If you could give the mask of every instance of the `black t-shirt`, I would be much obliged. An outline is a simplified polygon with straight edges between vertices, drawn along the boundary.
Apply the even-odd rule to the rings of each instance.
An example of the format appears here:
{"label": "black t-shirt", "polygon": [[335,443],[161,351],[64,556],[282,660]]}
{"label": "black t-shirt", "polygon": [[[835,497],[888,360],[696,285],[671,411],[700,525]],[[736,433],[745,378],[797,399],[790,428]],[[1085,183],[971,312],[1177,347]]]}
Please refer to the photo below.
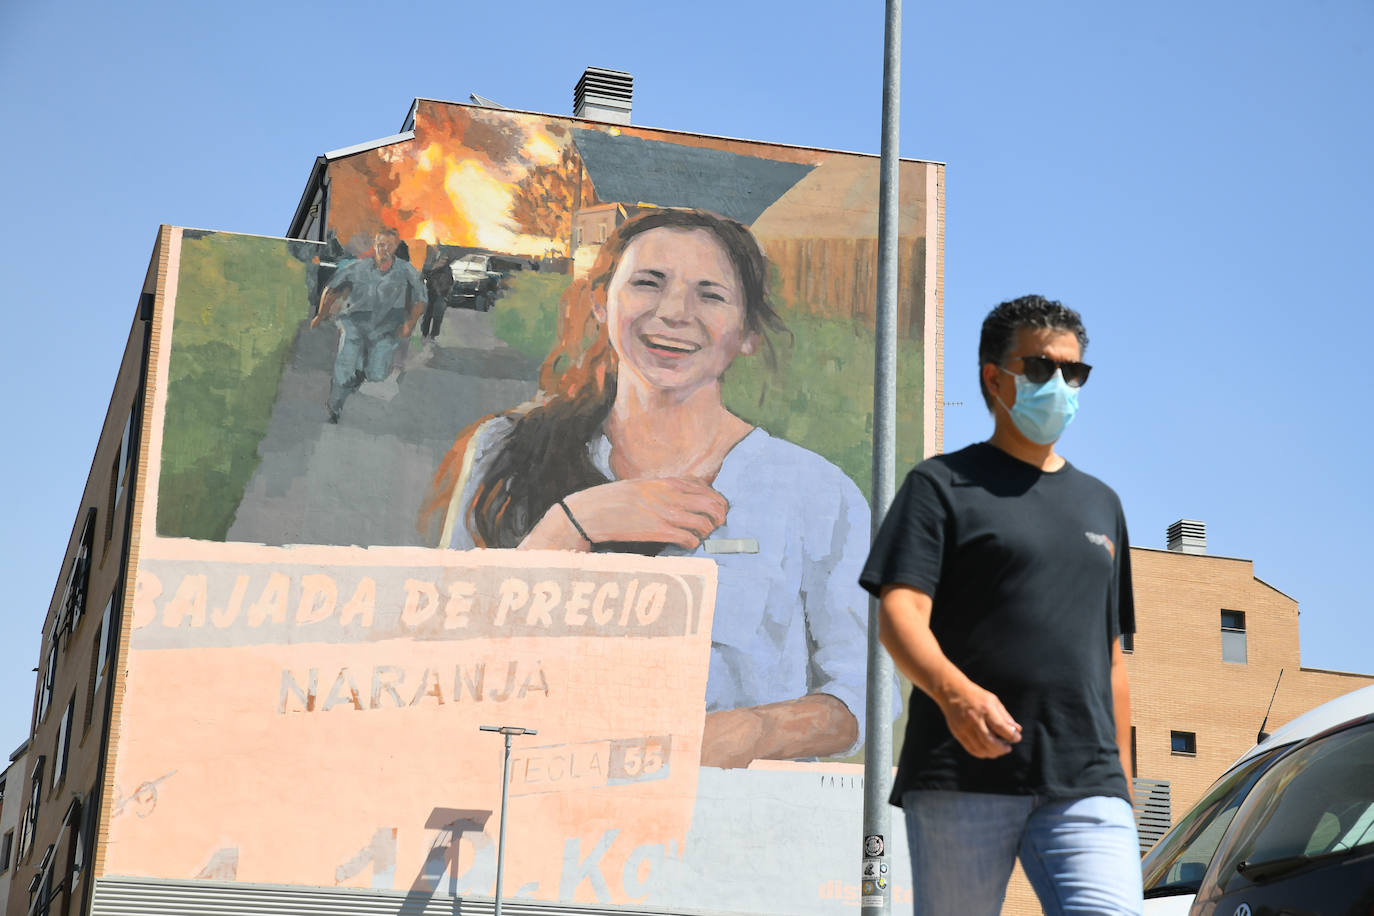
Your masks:
{"label": "black t-shirt", "polygon": [[1047,473],[984,442],[922,462],[908,474],[873,544],[860,583],[876,596],[884,585],[908,585],[933,596],[931,628],[945,655],[973,682],[997,695],[1024,732],[1010,754],[989,761],[970,756],[950,733],[938,705],[919,689],[914,689],[891,802],[898,805],[905,790],[928,789],[1069,798],[1102,795],[1128,797],[1116,743],[1110,675],[1111,644],[1121,633],[1135,632],[1127,532],[1118,496],[1105,484],[1069,464]]}

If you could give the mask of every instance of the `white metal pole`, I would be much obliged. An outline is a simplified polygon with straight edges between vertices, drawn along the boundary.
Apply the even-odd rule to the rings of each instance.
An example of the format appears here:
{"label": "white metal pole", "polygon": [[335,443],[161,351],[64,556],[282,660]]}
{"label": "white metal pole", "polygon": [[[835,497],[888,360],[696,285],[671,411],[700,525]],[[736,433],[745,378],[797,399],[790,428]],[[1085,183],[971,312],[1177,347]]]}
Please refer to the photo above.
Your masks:
{"label": "white metal pole", "polygon": [[494,896],[494,916],[500,916],[502,909],[502,896],[508,791],[511,746],[513,737],[519,735],[536,735],[538,730],[512,726],[484,726],[479,726],[480,731],[495,732],[504,735],[504,745],[497,854],[496,878]]}
{"label": "white metal pole", "polygon": [[501,802],[499,820],[499,833],[497,849],[497,857],[496,878],[494,902],[494,916],[500,916],[501,912],[505,839],[506,831],[506,813],[509,777],[509,769],[512,735],[509,730],[503,730],[504,738],[504,746]]}
{"label": "white metal pole", "polygon": [[[896,432],[896,335],[899,257],[899,143],[901,0],[886,0],[881,148],[880,155],[878,292],[875,329],[874,427],[872,490],[874,535],[895,494]],[[891,911],[890,812],[888,801],[892,780],[892,661],[879,642],[877,602],[869,599],[868,664],[866,707],[867,732],[864,771],[863,856],[861,874],[861,911],[864,916],[885,916]]]}

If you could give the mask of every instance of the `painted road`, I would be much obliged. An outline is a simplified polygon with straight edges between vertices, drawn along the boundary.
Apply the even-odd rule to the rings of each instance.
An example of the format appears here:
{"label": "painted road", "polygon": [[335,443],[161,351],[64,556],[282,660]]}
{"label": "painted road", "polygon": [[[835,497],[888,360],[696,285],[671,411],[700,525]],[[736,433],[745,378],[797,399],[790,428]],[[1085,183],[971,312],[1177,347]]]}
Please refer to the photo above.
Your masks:
{"label": "painted road", "polygon": [[462,429],[487,414],[526,401],[536,391],[537,366],[509,347],[491,331],[488,314],[450,308],[438,339],[424,343],[418,334],[397,353],[390,376],[382,382],[366,382],[347,399],[338,424],[327,423],[326,404],[339,334],[332,321],[312,330],[303,322],[294,342],[266,435],[259,445],[260,462],[248,484],[227,539],[268,544],[422,545],[415,521],[437,465]]}

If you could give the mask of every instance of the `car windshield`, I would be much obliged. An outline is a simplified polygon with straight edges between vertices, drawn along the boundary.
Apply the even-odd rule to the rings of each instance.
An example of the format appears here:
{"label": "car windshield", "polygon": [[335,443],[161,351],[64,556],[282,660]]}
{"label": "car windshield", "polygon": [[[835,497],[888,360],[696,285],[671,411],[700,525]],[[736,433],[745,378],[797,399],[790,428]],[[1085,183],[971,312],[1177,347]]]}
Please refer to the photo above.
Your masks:
{"label": "car windshield", "polygon": [[476,269],[485,269],[487,262],[487,256],[468,254],[459,259],[458,264],[465,267]]}
{"label": "car windshield", "polygon": [[1357,850],[1374,849],[1374,721],[1333,734],[1304,746],[1277,762],[1260,780],[1238,816],[1234,830],[1218,856],[1217,882],[1228,891],[1241,884],[1261,882],[1308,865],[1315,860],[1329,860]]}
{"label": "car windshield", "polygon": [[1218,846],[1237,809],[1255,782],[1283,748],[1277,748],[1252,759],[1224,775],[1203,798],[1147,855],[1142,863],[1145,896],[1165,896],[1170,894],[1195,893]]}

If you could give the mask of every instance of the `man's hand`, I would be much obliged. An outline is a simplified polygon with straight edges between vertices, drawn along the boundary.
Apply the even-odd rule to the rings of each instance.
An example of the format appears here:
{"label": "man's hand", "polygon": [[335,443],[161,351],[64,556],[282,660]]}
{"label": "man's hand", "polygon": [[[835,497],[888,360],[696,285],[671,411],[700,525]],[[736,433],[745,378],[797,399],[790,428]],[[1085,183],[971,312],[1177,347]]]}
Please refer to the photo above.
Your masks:
{"label": "man's hand", "polygon": [[917,588],[893,585],[884,587],[879,606],[879,637],[900,671],[938,704],[951,732],[965,750],[975,757],[986,759],[1000,757],[1010,752],[1012,745],[1020,741],[1022,728],[1009,714],[997,696],[974,683],[945,656],[930,628],[932,598]]}
{"label": "man's hand", "polygon": [[319,306],[315,314],[310,321],[310,327],[315,328],[326,319],[331,318],[340,299],[351,288],[351,284],[344,284],[336,289],[326,288],[321,294]]}
{"label": "man's hand", "polygon": [[965,750],[974,757],[989,759],[1009,754],[1013,745],[1021,740],[1021,726],[1014,720],[994,694],[963,678],[964,684],[941,691],[945,695],[935,698],[951,732]]}

